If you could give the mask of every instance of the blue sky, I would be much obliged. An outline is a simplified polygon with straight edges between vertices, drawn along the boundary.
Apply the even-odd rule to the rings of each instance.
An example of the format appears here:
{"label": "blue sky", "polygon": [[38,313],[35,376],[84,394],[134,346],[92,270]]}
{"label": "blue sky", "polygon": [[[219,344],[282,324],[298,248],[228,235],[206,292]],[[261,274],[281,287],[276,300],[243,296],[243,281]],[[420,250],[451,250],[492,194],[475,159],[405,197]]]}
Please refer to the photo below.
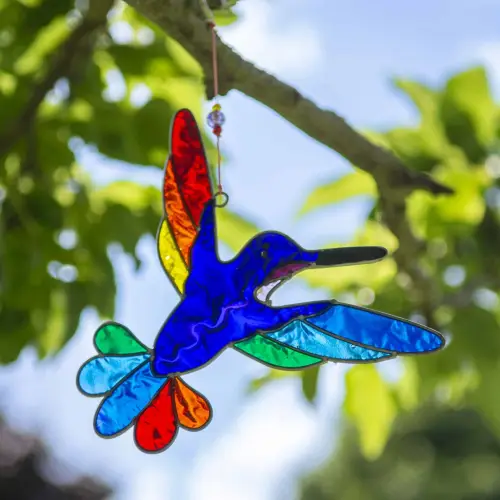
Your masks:
{"label": "blue sky", "polygon": [[[75,388],[75,374],[80,364],[94,354],[91,339],[99,320],[92,311],[85,313],[76,336],[56,359],[38,363],[30,349],[26,350],[15,364],[0,370],[1,400],[11,424],[44,437],[51,448],[53,461],[47,470],[61,479],[84,473],[102,476],[117,487],[116,499],[270,500],[294,497],[295,478],[328,454],[333,443],[338,410],[343,390],[343,370],[334,365],[322,369],[319,400],[316,409],[304,403],[296,380],[284,380],[249,398],[244,391],[251,379],[266,372],[259,364],[228,350],[213,365],[185,379],[210,399],[215,411],[213,422],[202,433],[182,433],[173,447],[162,455],[144,456],[135,449],[130,431],[116,440],[102,440],[92,433],[92,419],[98,401],[82,397]],[[447,75],[476,63],[488,64],[496,96],[500,85],[500,37],[498,27],[500,4],[492,0],[428,0],[409,2],[354,0],[345,3],[328,0],[240,0],[241,22],[222,31],[223,38],[254,63],[293,85],[321,106],[333,109],[359,128],[381,128],[411,123],[415,118],[413,109],[390,85],[390,77],[415,78],[433,83],[442,82]],[[221,100],[227,120],[222,144],[230,159],[224,167],[225,188],[231,194],[231,207],[262,226],[288,232],[303,245],[311,247],[348,238],[365,213],[366,207],[354,202],[298,222],[293,218],[305,196],[316,184],[347,172],[348,164],[335,153],[305,136],[270,110],[235,91]],[[136,274],[130,259],[114,251],[119,288],[116,319],[130,327],[135,334],[151,345],[158,329],[177,300],[157,261],[153,238],[144,238],[139,248],[146,265]],[[127,169],[103,163],[90,154],[84,161],[100,183],[119,178],[131,178],[146,182],[161,182],[161,171]],[[276,298],[281,302],[327,297],[323,292],[309,290],[297,283],[288,285]]]}

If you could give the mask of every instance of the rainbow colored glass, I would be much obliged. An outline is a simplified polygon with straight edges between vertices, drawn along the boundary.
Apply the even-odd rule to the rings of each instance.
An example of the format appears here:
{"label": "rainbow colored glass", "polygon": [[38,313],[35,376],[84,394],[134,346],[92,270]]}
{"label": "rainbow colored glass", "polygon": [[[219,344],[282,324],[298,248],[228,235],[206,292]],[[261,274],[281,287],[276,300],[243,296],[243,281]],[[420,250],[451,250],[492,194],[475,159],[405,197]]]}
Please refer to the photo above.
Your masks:
{"label": "rainbow colored glass", "polygon": [[378,261],[387,254],[382,247],[354,247],[311,251],[303,249],[286,235],[276,232],[266,232],[256,235],[235,258],[225,263],[219,259],[217,249],[214,194],[199,130],[192,114],[187,110],[180,110],[174,118],[171,131],[171,153],[166,166],[163,189],[164,211],[157,238],[160,261],[181,299],[160,329],[153,349],[147,348],[124,326],[114,322],[106,322],[95,333],[94,344],[99,354],[82,365],[77,378],[78,387],[85,395],[104,397],[96,413],[94,428],[100,436],[113,438],[135,424],[135,441],[144,452],[161,452],[173,442],[179,428],[198,431],[209,423],[212,413],[209,401],[181,380],[180,375],[202,368],[229,347],[273,368],[288,370],[303,369],[330,361],[358,363],[389,359],[399,354],[415,354],[439,350],[445,343],[439,332],[399,318],[334,301],[313,302],[280,307],[272,307],[269,296],[282,284],[303,269]]}

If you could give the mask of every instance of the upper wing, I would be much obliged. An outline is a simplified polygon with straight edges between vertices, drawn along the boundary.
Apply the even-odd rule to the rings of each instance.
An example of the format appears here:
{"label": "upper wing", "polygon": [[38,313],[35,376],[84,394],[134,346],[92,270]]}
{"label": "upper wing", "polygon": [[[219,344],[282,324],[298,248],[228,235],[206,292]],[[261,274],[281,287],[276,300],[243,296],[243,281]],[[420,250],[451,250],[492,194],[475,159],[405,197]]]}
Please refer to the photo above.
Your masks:
{"label": "upper wing", "polygon": [[199,129],[191,112],[186,108],[176,113],[172,123],[170,153],[165,170],[163,190],[164,210],[164,218],[161,222],[157,238],[159,256],[165,270],[180,295],[183,293],[185,281],[189,273],[191,248],[198,231],[203,210],[206,204],[213,196],[208,164],[206,158]]}
{"label": "upper wing", "polygon": [[[183,109],[176,114],[172,122],[170,154],[165,170],[163,193],[165,215],[160,225],[157,238],[159,257],[166,272],[179,294],[183,293],[185,281],[189,273],[191,249],[199,228],[203,211],[208,201],[214,197],[210,179],[209,169],[201,139],[201,135],[194,118],[189,110]],[[273,366],[302,367],[321,362],[321,359],[296,352],[271,340],[260,337],[260,341],[252,339],[248,344],[241,343],[235,347]]]}
{"label": "upper wing", "polygon": [[[235,344],[236,347],[269,365],[270,354],[259,345],[258,337],[263,335],[286,349],[280,352],[274,349],[274,366],[285,369],[290,368],[291,359],[295,359],[298,354],[306,354],[317,359],[316,363],[304,359],[291,368],[299,369],[326,361],[367,362],[388,359],[399,354],[413,354],[429,352],[439,349],[444,345],[444,339],[439,333],[431,329],[403,319],[359,307],[332,302],[331,306],[319,314],[311,316],[296,314],[294,319],[281,328],[271,332],[264,332],[248,340]],[[294,311],[300,310],[300,306],[293,306]],[[303,305],[304,311],[309,307]],[[279,308],[280,311],[288,308]]]}

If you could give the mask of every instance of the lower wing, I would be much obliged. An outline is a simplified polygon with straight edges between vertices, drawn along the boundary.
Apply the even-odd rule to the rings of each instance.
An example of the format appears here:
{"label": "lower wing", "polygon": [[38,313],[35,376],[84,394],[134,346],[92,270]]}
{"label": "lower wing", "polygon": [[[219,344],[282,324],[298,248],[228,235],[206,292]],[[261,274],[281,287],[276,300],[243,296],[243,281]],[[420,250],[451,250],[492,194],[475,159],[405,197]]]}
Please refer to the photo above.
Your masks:
{"label": "lower wing", "polygon": [[393,316],[359,307],[332,302],[331,306],[318,315],[308,317],[298,314],[295,319],[276,331],[261,332],[252,338],[234,344],[234,348],[255,359],[274,368],[287,369],[301,369],[329,361],[357,363],[384,360],[400,355],[428,353],[444,347],[444,339],[441,334],[427,327]]}

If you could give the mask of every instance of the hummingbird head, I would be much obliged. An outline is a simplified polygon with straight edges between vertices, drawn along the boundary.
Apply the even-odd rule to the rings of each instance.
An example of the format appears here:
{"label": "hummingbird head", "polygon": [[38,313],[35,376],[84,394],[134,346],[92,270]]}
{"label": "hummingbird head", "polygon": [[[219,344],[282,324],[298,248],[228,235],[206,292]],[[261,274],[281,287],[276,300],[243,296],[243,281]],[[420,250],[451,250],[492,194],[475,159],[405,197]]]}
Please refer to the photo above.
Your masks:
{"label": "hummingbird head", "polygon": [[250,241],[236,259],[238,274],[243,273],[245,285],[253,288],[256,298],[263,302],[269,302],[271,294],[281,285],[302,270],[315,267],[326,267],[358,263],[380,260],[387,254],[387,249],[380,247],[361,247],[339,248],[312,251],[304,249],[289,237],[281,233],[275,232],[265,232],[257,235]]}

